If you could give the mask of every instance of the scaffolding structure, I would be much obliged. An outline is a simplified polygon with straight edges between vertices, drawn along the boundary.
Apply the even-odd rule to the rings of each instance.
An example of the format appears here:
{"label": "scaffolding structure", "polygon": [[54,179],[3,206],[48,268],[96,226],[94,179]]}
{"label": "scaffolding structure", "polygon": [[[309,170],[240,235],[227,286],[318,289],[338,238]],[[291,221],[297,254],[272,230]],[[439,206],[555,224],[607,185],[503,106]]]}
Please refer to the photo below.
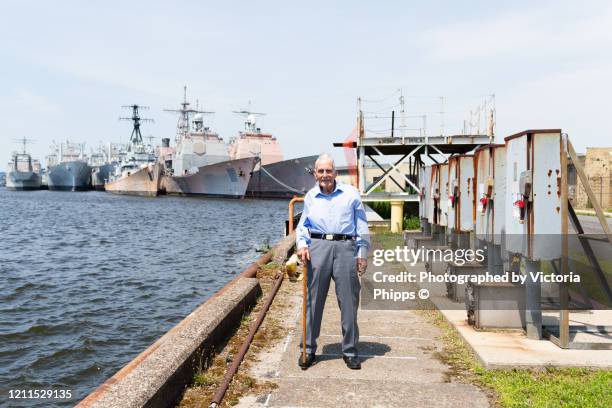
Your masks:
{"label": "scaffolding structure", "polygon": [[[395,136],[393,123],[389,135],[366,136],[364,128],[364,117],[363,112],[359,110],[357,122],[358,135],[355,141],[350,143],[343,142],[333,143],[335,147],[355,148],[357,153],[358,188],[364,202],[379,201],[404,201],[419,202],[421,191],[417,181],[419,174],[427,163],[441,164],[446,162],[448,158],[456,155],[465,154],[483,145],[492,143],[494,135],[468,135],[464,134],[448,135],[435,135],[407,136],[403,134]],[[371,183],[366,183],[366,158],[383,172],[382,176]],[[392,182],[401,190],[398,192],[381,192],[376,189],[386,181]],[[402,164],[408,164],[409,173],[402,173],[399,169]],[[396,160],[391,162],[385,161],[384,156],[401,156]],[[405,186],[393,176],[400,173],[405,182]]]}

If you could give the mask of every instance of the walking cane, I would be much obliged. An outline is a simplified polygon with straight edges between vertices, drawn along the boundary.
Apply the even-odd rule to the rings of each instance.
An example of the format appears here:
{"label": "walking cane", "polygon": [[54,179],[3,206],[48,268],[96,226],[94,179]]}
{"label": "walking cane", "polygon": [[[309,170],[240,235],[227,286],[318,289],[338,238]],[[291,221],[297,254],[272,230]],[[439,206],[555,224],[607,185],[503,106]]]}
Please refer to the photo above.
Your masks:
{"label": "walking cane", "polygon": [[[303,289],[302,316],[302,363],[305,364],[306,362],[306,338],[307,332],[306,328],[307,310],[307,288],[308,266],[308,258],[304,263]],[[303,365],[302,370],[306,370],[308,368]]]}

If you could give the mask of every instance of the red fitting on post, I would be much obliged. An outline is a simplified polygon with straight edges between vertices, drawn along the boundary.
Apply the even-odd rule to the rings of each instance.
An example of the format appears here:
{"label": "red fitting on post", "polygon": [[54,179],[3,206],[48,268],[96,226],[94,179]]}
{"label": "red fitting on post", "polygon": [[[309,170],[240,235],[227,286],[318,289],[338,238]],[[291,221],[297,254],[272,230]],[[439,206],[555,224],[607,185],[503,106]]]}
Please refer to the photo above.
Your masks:
{"label": "red fitting on post", "polygon": [[518,208],[519,210],[519,223],[523,224],[524,222],[526,209],[525,211],[525,202],[524,198],[516,201],[515,200],[514,206]]}
{"label": "red fitting on post", "polygon": [[481,214],[485,214],[485,213],[489,199],[487,196],[483,196],[479,201],[480,205],[478,206],[478,210],[479,208]]}

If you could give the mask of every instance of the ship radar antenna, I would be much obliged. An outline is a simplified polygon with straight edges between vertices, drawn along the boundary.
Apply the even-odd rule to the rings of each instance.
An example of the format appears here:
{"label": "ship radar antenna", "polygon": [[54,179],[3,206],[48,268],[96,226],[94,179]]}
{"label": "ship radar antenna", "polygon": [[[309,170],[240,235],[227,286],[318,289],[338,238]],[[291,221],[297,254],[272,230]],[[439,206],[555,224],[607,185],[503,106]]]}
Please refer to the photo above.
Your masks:
{"label": "ship radar antenna", "polygon": [[198,109],[199,101],[195,109],[189,108],[190,104],[187,100],[187,88],[188,87],[184,86],[184,98],[180,109],[164,109],[164,111],[169,112],[178,113],[179,117],[177,125],[177,133],[175,141],[177,143],[189,132],[190,126],[190,115],[198,113],[203,114],[215,114],[211,111],[204,111]]}
{"label": "ship radar antenna", "polygon": [[246,118],[245,123],[244,121],[245,127],[245,131],[251,133],[257,133],[258,131],[256,124],[256,120],[257,116],[264,116],[267,114],[265,113],[251,111],[251,102],[249,99],[248,104],[248,108],[237,111],[232,111],[232,112],[240,115]]}
{"label": "ship radar antenna", "polygon": [[22,151],[23,154],[26,154],[26,147],[27,143],[30,143],[36,141],[33,139],[29,139],[25,137],[21,138],[19,138],[13,139],[13,141],[22,145],[23,146]]}
{"label": "ship radar antenna", "polygon": [[146,110],[150,108],[148,107],[135,104],[133,105],[125,105],[121,108],[132,110],[132,117],[120,117],[119,120],[125,120],[133,122],[133,129],[130,138],[130,144],[128,150],[129,152],[133,146],[143,144],[143,138],[140,130],[140,126],[141,122],[154,122],[154,120],[149,118],[141,118],[138,110]]}

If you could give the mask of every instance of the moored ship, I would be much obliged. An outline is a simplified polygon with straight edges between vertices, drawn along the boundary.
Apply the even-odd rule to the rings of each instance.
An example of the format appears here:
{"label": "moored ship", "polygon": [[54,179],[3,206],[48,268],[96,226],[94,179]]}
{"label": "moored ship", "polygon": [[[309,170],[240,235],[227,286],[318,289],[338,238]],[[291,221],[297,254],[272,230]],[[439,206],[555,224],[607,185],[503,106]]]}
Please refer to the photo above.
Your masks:
{"label": "moored ship", "polygon": [[203,115],[213,113],[189,108],[190,103],[186,101],[186,89],[181,109],[168,111],[179,113],[179,120],[177,126],[176,147],[170,150],[165,142],[162,150],[169,153],[164,154],[163,160],[166,166],[166,173],[162,179],[161,190],[167,194],[186,195],[197,195],[217,197],[238,198],[244,197],[253,169],[258,159],[252,156],[235,160],[230,160],[226,144],[220,136],[204,124]]}
{"label": "moored ship", "polygon": [[6,189],[16,191],[27,190],[39,190],[41,185],[40,164],[37,160],[33,160],[30,155],[26,151],[27,138],[22,138],[23,148],[22,152],[13,152],[11,160],[9,164],[9,170],[6,176]]}
{"label": "moored ship", "polygon": [[109,143],[106,149],[99,147],[97,152],[95,152],[90,156],[91,176],[91,181],[92,189],[100,191],[104,191],[104,185],[113,173],[125,154],[125,147],[114,143]]}
{"label": "moored ship", "polygon": [[234,112],[246,116],[244,131],[239,132],[238,136],[230,141],[230,156],[233,160],[256,155],[260,160],[260,164],[257,165],[248,185],[246,195],[247,197],[268,198],[289,198],[295,195],[304,195],[314,184],[313,170],[315,162],[318,156],[314,155],[285,160],[278,141],[272,134],[262,132],[256,123],[256,116],[265,114],[253,112],[249,110],[236,111]]}
{"label": "moored ship", "polygon": [[48,190],[81,191],[85,191],[90,189],[90,168],[84,150],[84,145],[67,141],[52,145],[52,154],[48,155],[46,159],[47,177]]}
{"label": "moored ship", "polygon": [[140,130],[140,121],[150,121],[150,119],[144,119],[139,117],[139,109],[147,108],[137,105],[125,106],[132,109],[132,117],[123,119],[133,121],[133,129],[127,149],[126,154],[120,164],[116,166],[114,173],[110,175],[108,180],[105,184],[105,190],[112,193],[121,194],[151,196],[158,196],[162,170],[162,166],[156,159],[151,147],[144,144]]}

